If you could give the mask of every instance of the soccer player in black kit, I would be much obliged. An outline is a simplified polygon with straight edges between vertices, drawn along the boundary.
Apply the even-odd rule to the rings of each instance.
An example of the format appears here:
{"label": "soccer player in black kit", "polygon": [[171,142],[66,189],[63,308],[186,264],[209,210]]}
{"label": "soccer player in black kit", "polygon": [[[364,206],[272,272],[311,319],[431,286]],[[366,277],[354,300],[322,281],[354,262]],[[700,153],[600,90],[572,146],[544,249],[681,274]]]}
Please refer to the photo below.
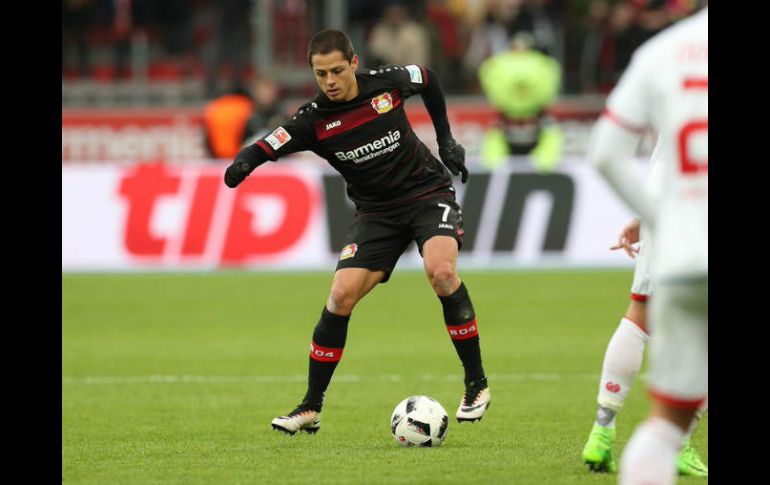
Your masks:
{"label": "soccer player in black kit", "polygon": [[[356,205],[356,216],[340,254],[329,297],[314,330],[310,349],[308,389],[301,403],[291,412],[272,420],[272,428],[291,434],[301,431],[318,432],[324,394],[344,350],[348,324],[353,308],[374,286],[387,281],[399,257],[414,239],[424,261],[425,272],[442,305],[445,325],[465,371],[465,391],[456,414],[458,422],[480,420],[490,402],[490,394],[481,360],[478,329],[474,309],[467,290],[457,274],[456,262],[463,235],[461,213],[447,168],[466,183],[468,172],[464,164],[465,150],[453,140],[448,121],[444,96],[434,72],[421,65],[393,65],[357,73],[358,58],[347,35],[337,30],[323,30],[313,37],[308,48],[308,61],[321,91],[313,102],[301,106],[291,119],[255,143],[242,149],[225,173],[227,187],[235,187],[259,165],[299,151],[310,150],[329,162],[346,179],[348,195]],[[435,127],[442,165],[415,135],[404,111],[404,99],[417,93],[421,95]]]}

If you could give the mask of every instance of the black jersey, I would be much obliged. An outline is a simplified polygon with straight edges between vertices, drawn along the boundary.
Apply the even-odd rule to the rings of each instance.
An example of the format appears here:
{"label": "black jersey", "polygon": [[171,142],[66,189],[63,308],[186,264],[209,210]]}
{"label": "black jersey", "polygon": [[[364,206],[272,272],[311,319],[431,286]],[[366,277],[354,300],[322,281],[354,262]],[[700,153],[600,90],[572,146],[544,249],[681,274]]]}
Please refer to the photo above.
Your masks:
{"label": "black jersey", "polygon": [[416,136],[403,109],[406,98],[422,91],[427,87],[428,77],[424,67],[417,65],[394,65],[355,73],[359,91],[358,97],[346,102],[332,102],[322,92],[310,103],[303,105],[290,120],[257,142],[272,161],[294,152],[309,150],[328,161],[346,179],[348,195],[360,212],[377,212],[400,207],[411,201],[440,196],[453,191],[450,177],[443,165]]}

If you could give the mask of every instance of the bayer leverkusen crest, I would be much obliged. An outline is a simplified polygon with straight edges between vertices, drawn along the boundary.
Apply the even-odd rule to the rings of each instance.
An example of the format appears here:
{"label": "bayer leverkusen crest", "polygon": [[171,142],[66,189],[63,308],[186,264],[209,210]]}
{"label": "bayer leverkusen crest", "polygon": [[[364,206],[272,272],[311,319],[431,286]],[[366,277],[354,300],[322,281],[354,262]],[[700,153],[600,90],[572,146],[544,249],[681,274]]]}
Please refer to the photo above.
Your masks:
{"label": "bayer leverkusen crest", "polygon": [[376,97],[371,100],[371,104],[374,110],[378,112],[379,114],[383,114],[389,111],[393,108],[393,103],[391,95],[389,93],[385,93]]}

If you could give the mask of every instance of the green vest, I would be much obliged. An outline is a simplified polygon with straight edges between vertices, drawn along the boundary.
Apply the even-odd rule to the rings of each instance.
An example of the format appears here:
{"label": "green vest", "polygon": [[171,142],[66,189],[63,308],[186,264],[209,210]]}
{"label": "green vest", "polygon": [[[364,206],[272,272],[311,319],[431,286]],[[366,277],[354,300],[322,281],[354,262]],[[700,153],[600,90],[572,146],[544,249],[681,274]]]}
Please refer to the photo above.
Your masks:
{"label": "green vest", "polygon": [[553,102],[556,98],[561,80],[561,69],[557,61],[537,51],[528,50],[524,51],[507,51],[493,56],[484,61],[479,68],[479,77],[482,89],[490,103],[498,110],[510,118],[526,118],[533,117]]}

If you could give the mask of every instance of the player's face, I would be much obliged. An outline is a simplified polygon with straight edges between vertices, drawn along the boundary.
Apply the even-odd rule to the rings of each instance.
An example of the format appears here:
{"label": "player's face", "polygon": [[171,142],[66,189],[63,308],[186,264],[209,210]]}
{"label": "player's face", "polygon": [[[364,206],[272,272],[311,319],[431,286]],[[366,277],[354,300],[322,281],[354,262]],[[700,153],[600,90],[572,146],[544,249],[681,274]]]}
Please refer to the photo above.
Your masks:
{"label": "player's face", "polygon": [[334,50],[327,54],[315,54],[311,57],[311,61],[314,74],[319,87],[324,94],[331,100],[337,102],[350,101],[358,95],[358,88],[355,74],[358,64],[358,56],[355,54],[350,62],[345,59],[341,51]]}

